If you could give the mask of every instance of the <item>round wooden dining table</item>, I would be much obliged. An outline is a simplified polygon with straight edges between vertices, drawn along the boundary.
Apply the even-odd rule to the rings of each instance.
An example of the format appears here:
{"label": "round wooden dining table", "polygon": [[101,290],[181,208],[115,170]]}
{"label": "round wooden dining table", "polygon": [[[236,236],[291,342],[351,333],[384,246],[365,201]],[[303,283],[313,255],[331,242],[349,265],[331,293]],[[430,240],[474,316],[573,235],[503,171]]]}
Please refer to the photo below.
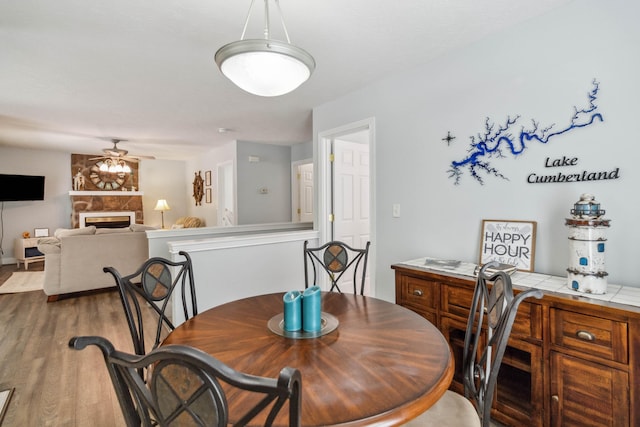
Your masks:
{"label": "round wooden dining table", "polygon": [[[449,387],[453,374],[453,359],[449,345],[437,328],[421,316],[401,306],[375,298],[349,294],[322,292],[322,311],[337,319],[338,324],[334,331],[318,337],[300,339],[283,336],[268,328],[268,321],[283,312],[283,293],[262,295],[230,302],[207,310],[190,319],[171,332],[161,345],[174,344],[188,345],[203,350],[236,370],[255,375],[275,378],[284,366],[300,369],[302,377],[302,426],[387,426],[399,425],[415,417],[433,405]],[[234,400],[229,400],[230,423],[234,421]],[[279,425],[286,425],[287,410],[280,414]]]}

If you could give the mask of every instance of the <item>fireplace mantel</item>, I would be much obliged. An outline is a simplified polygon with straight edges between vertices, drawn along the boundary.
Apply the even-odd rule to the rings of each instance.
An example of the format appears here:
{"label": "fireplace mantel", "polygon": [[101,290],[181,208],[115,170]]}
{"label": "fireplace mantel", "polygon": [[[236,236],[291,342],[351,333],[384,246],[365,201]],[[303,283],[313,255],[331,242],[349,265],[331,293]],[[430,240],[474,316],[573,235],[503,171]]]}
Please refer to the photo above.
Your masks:
{"label": "fireplace mantel", "polygon": [[140,196],[144,195],[144,192],[140,191],[69,191],[69,196],[130,196]]}

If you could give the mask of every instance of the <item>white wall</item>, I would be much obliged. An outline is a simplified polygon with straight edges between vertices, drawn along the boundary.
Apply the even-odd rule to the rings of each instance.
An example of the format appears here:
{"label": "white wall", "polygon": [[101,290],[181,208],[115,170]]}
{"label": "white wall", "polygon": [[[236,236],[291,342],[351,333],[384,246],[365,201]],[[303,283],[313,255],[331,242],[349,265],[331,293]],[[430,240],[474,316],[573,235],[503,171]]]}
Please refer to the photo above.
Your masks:
{"label": "white wall", "polygon": [[[190,215],[204,219],[207,226],[217,226],[217,202],[219,186],[216,180],[218,165],[227,162],[232,162],[234,166],[234,192],[237,196],[235,209],[237,224],[261,224],[291,221],[291,161],[311,158],[313,154],[313,145],[311,141],[290,146],[285,146],[244,141],[231,141],[223,146],[212,149],[206,154],[187,162],[185,173],[185,191],[188,195],[187,202]],[[202,206],[196,206],[192,196],[194,173],[201,170],[203,177],[206,170],[212,170],[212,204],[206,204],[203,198]],[[249,154],[261,157],[261,162],[257,164],[247,162]],[[258,194],[257,189],[264,186],[270,189],[270,194],[264,195]]]}
{"label": "white wall", "polygon": [[184,176],[186,168],[185,162],[155,159],[157,160],[141,160],[140,165],[140,187],[143,192],[144,222],[149,225],[161,227],[161,213],[153,210],[158,199],[165,199],[171,209],[164,212],[164,222],[165,228],[169,228],[179,217],[187,216],[191,193],[184,191]]}
{"label": "white wall", "polygon": [[[206,226],[217,226],[217,203],[218,187],[216,179],[217,177],[217,168],[219,164],[230,161],[235,165],[236,157],[236,142],[232,141],[222,146],[212,149],[204,155],[187,162],[185,173],[185,190],[188,195],[187,204],[189,208],[189,215],[204,219]],[[196,171],[201,171],[204,180],[206,171],[211,171],[212,177],[212,199],[211,203],[206,203],[204,196],[201,205],[196,206],[193,196],[193,183]]]}
{"label": "white wall", "polygon": [[68,193],[71,189],[72,181],[70,172],[71,164],[71,157],[69,153],[53,152],[46,152],[2,146],[0,150],[0,174],[45,175],[45,201],[0,202],[0,240],[2,252],[0,256],[2,263],[14,262],[13,257],[14,239],[21,238],[23,231],[29,231],[33,236],[35,228],[49,228],[51,234],[58,227],[70,227],[71,221],[71,201]]}
{"label": "white wall", "polygon": [[[258,143],[245,141],[238,141],[237,150],[237,221],[237,225],[286,222],[291,222],[291,147],[279,145]],[[250,156],[258,161],[249,161]],[[266,192],[262,193],[263,188]]]}
{"label": "white wall", "polygon": [[[314,138],[320,132],[370,117],[376,119],[376,242],[376,296],[394,301],[394,277],[390,264],[423,256],[431,256],[476,262],[478,258],[481,219],[516,219],[538,221],[535,271],[564,276],[568,265],[567,231],[563,221],[582,192],[593,193],[611,220],[606,259],[609,283],[640,286],[635,266],[640,230],[636,222],[640,203],[636,188],[640,181],[640,170],[637,166],[638,147],[635,139],[640,87],[636,82],[640,71],[640,30],[635,21],[640,14],[640,3],[617,0],[603,2],[586,0],[576,2],[413,70],[408,71],[314,109]],[[487,177],[483,186],[466,174],[457,187],[447,173],[452,161],[463,159],[468,153],[470,137],[484,132],[485,117],[499,124],[509,116],[521,115],[520,123],[529,128],[532,119],[545,126],[555,123],[558,129],[568,124],[576,107],[585,108],[594,77],[601,83],[597,104],[605,121],[557,137],[545,145],[531,141],[526,151],[515,159],[490,159],[509,180]],[[620,176],[618,180],[560,184],[526,184],[528,174],[572,173],[584,170],[610,170],[620,167]],[[545,158],[556,159],[564,155],[579,158],[578,166],[553,169],[545,168]],[[401,204],[401,218],[392,218],[392,204]],[[449,147],[443,140],[449,130],[456,138]],[[513,135],[521,131],[519,126],[513,129]]]}
{"label": "white wall", "polygon": [[313,159],[313,141],[309,141],[307,142],[295,144],[291,146],[291,161],[294,162],[302,160]]}

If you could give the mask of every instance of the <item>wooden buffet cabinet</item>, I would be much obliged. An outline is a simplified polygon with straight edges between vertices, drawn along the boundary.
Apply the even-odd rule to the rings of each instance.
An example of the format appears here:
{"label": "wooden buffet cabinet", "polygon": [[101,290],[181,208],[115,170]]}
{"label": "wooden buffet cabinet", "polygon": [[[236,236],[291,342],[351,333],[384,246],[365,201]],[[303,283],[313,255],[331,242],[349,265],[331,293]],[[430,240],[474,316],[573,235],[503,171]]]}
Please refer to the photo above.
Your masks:
{"label": "wooden buffet cabinet", "polygon": [[[640,426],[640,395],[638,367],[640,352],[640,307],[603,301],[543,290],[544,299],[527,298],[520,306],[499,375],[496,397],[491,418],[508,426],[580,426]],[[437,326],[450,343],[456,363],[456,372],[450,389],[463,393],[460,370],[464,334],[475,283],[474,277],[429,269],[403,263],[394,265],[397,303],[423,316]],[[514,282],[514,292],[520,287]]]}

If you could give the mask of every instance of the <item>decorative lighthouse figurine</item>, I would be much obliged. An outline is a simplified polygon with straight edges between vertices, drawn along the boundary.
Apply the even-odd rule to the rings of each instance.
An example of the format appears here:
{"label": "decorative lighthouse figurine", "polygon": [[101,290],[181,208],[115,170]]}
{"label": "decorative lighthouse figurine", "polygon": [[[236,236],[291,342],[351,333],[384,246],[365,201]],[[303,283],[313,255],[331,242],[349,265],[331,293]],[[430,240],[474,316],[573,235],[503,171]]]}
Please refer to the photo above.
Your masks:
{"label": "decorative lighthouse figurine", "polygon": [[572,218],[566,218],[566,225],[569,229],[568,235],[570,263],[568,270],[568,286],[574,290],[582,293],[605,294],[607,289],[607,281],[606,277],[608,274],[605,270],[605,254],[606,230],[609,226],[610,220],[602,218],[606,211],[600,209],[600,205],[591,194],[582,194],[579,201],[574,204],[574,208],[571,210]]}

